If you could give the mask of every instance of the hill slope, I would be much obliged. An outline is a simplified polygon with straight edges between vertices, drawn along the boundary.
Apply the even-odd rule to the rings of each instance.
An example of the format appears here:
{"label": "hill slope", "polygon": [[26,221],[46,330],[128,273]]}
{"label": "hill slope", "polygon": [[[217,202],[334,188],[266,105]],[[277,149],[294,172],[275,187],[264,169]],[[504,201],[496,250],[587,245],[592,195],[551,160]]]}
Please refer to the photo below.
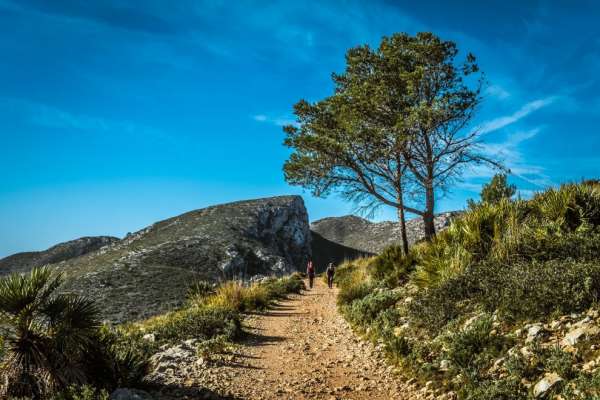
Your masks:
{"label": "hill slope", "polygon": [[[379,253],[385,248],[389,246],[400,242],[400,227],[397,222],[387,221],[376,223],[371,222],[365,219],[351,215],[346,216],[325,218],[312,222],[311,229],[325,239],[343,246],[360,251],[368,253]],[[407,235],[409,240],[409,244],[412,245],[424,237],[424,226],[421,218],[417,218],[407,221]],[[459,213],[457,211],[438,214],[435,219],[436,230],[440,230],[448,226],[453,217]]]}
{"label": "hill slope", "polygon": [[36,267],[68,260],[97,250],[103,247],[121,240],[117,238],[109,236],[98,236],[96,237],[84,237],[58,244],[43,251],[17,253],[0,260],[0,275],[13,273],[15,272],[20,273],[27,272]]}
{"label": "hill slope", "polygon": [[100,250],[54,265],[66,274],[67,280],[66,289],[95,298],[101,304],[104,317],[113,322],[129,321],[160,313],[179,305],[185,298],[185,294],[191,283],[199,279],[217,281],[232,278],[250,278],[257,275],[281,275],[297,270],[298,266],[304,266],[310,254],[310,234],[307,215],[302,198],[297,195],[236,202],[193,211],[156,223]]}

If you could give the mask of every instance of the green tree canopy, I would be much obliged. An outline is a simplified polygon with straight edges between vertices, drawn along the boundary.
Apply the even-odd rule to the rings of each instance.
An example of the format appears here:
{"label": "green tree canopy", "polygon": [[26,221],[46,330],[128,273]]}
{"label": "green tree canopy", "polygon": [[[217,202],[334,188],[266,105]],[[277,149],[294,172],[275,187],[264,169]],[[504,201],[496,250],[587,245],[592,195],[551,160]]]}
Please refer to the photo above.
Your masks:
{"label": "green tree canopy", "polygon": [[284,165],[285,178],[290,183],[308,188],[317,196],[325,196],[334,190],[342,193],[345,197],[369,208],[384,205],[396,208],[402,225],[405,211],[424,217],[427,238],[435,234],[434,222],[435,199],[436,193],[446,189],[468,164],[484,162],[494,163],[477,152],[477,131],[466,129],[479,103],[483,80],[473,56],[468,53],[462,63],[455,62],[459,51],[454,43],[442,40],[430,33],[420,33],[415,36],[400,34],[384,37],[376,50],[366,45],[350,49],[346,55],[346,70],[342,73],[333,75],[335,90],[331,96],[313,103],[302,100],[295,105],[297,124],[284,127],[287,136],[284,143],[294,151]]}
{"label": "green tree canopy", "polygon": [[512,198],[515,194],[517,189],[514,184],[508,184],[507,175],[503,173],[497,174],[492,178],[490,182],[484,185],[481,192],[481,201],[492,204],[497,203],[504,198],[508,199]]}

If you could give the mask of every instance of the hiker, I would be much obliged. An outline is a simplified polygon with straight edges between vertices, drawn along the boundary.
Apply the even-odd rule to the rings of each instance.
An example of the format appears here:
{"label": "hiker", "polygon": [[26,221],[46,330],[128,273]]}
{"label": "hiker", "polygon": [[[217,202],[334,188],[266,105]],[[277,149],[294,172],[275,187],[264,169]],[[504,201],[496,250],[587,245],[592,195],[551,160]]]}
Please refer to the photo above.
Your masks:
{"label": "hiker", "polygon": [[312,290],[314,281],[315,275],[315,269],[312,260],[309,259],[307,267],[307,274],[309,278],[309,286]]}
{"label": "hiker", "polygon": [[332,289],[333,287],[333,283],[335,272],[335,268],[333,264],[334,263],[329,263],[326,271],[328,284],[329,288]]}

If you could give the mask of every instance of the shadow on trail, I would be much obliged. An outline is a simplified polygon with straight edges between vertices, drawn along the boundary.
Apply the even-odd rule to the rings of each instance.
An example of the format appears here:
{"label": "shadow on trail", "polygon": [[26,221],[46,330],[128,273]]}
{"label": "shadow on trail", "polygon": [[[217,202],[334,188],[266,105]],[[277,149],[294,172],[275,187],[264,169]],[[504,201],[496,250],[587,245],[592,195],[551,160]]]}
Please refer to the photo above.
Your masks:
{"label": "shadow on trail", "polygon": [[282,342],[286,340],[286,338],[281,336],[275,336],[265,335],[249,332],[245,332],[242,341],[246,344],[250,346],[263,346]]}
{"label": "shadow on trail", "polygon": [[302,316],[307,315],[310,313],[308,312],[266,312],[266,313],[261,314],[265,316],[280,317],[285,317]]}

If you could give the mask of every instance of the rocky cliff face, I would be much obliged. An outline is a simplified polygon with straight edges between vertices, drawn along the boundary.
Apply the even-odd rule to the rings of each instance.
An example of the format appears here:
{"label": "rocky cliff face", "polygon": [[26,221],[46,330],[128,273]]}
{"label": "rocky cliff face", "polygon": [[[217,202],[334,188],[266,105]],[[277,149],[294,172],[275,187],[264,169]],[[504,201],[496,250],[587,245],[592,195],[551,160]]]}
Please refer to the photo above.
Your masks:
{"label": "rocky cliff face", "polygon": [[[335,217],[327,218],[315,221],[311,225],[311,230],[326,239],[330,241],[349,248],[368,253],[379,253],[385,248],[391,245],[400,243],[400,227],[398,223],[389,221],[374,223],[362,218],[349,215],[351,216]],[[418,218],[407,221],[407,234],[410,246],[411,245],[424,238],[424,226],[422,218]],[[436,231],[443,229],[449,225],[453,217],[459,214],[458,212],[439,213],[435,218]]]}
{"label": "rocky cliff face", "polygon": [[0,275],[12,273],[18,273],[27,272],[36,267],[68,260],[97,250],[120,240],[116,237],[104,236],[98,236],[96,237],[84,237],[56,245],[44,251],[19,253],[0,259]]}
{"label": "rocky cliff face", "polygon": [[304,268],[311,251],[308,217],[302,198],[298,196],[277,197],[231,203],[193,211],[154,224],[94,252],[53,265],[58,269],[65,272],[67,279],[66,290],[90,296],[98,300],[106,319],[115,322],[129,321],[163,312],[181,304],[191,283],[199,279],[216,281],[233,278],[244,279],[267,275],[282,275]]}

